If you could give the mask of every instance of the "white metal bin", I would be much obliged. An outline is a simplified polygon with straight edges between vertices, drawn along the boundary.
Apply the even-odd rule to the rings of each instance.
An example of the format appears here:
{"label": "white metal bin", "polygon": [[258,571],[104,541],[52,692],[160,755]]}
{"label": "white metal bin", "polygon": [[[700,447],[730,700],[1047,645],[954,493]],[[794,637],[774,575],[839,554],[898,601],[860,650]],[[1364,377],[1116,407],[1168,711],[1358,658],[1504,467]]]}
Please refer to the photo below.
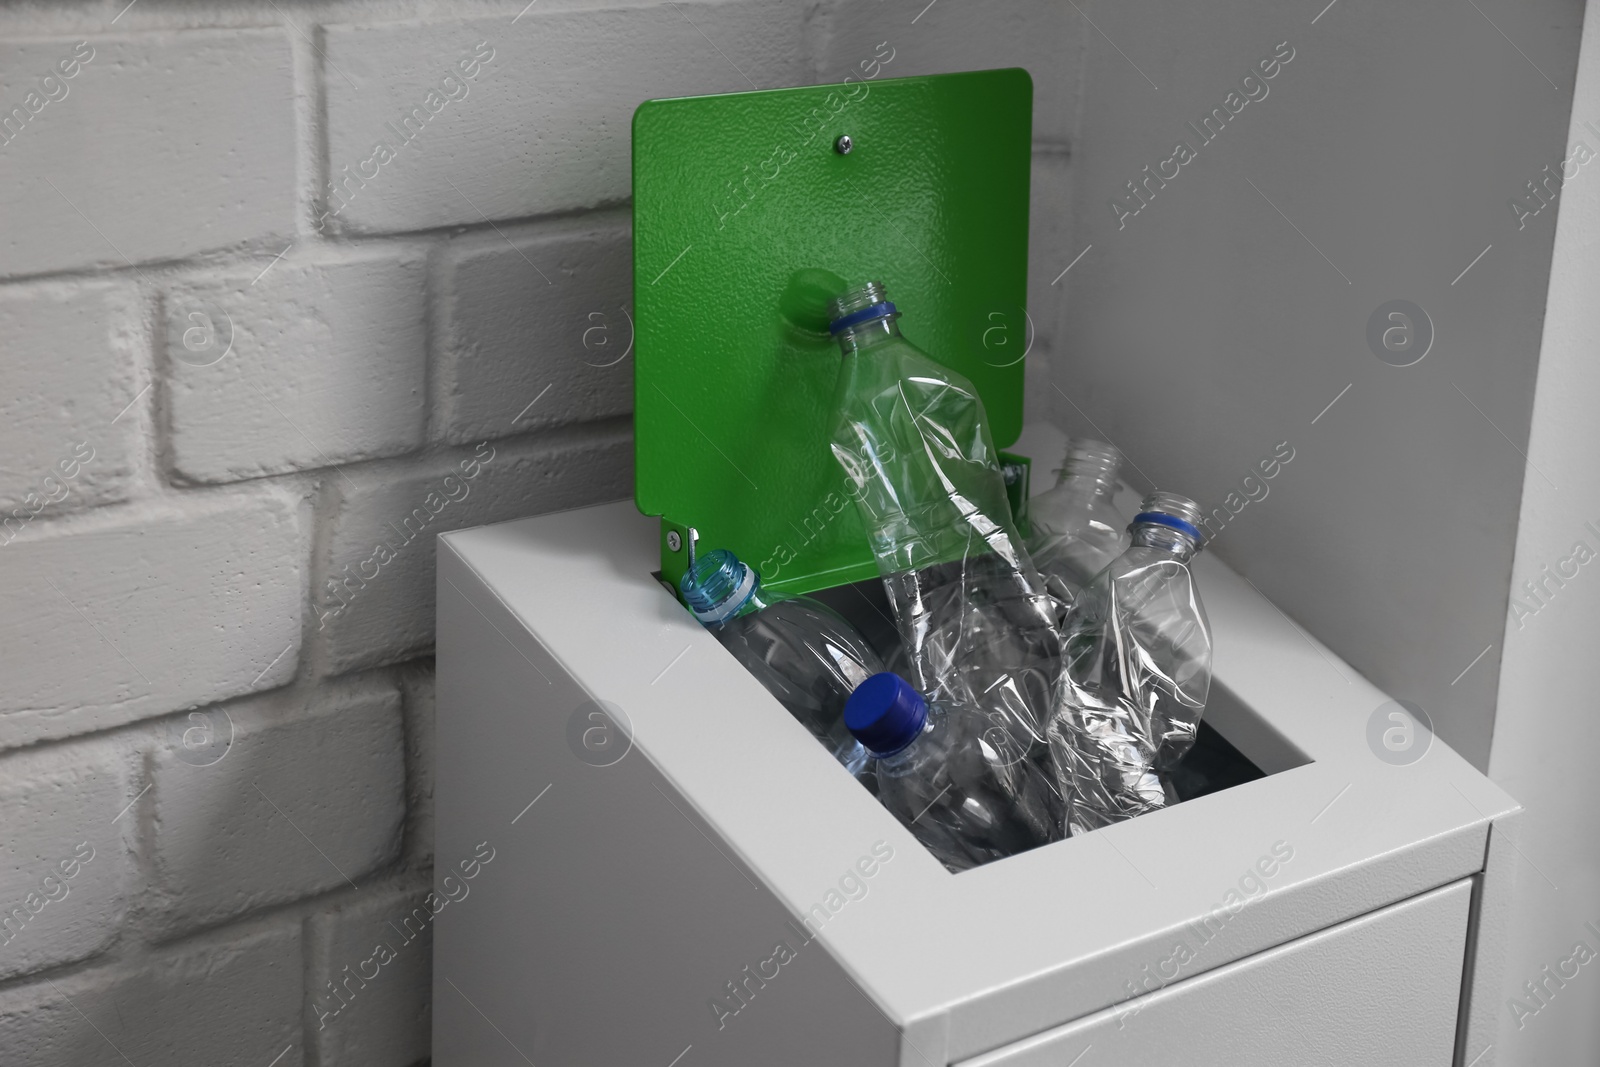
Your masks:
{"label": "white metal bin", "polygon": [[[1487,1067],[1510,859],[1515,802],[1438,740],[1410,764],[1386,763],[1369,744],[1369,724],[1387,697],[1300,629],[1219,560],[1202,554],[1196,567],[1215,635],[1215,683],[1206,719],[1266,777],[957,875],[937,863],[657,582],[659,524],[625,502],[442,535],[438,560],[436,858],[439,877],[465,863],[477,876],[435,919],[435,1067],[795,1065],[1221,1065],[1312,1064]],[[629,724],[631,743],[607,736],[602,706]]]}

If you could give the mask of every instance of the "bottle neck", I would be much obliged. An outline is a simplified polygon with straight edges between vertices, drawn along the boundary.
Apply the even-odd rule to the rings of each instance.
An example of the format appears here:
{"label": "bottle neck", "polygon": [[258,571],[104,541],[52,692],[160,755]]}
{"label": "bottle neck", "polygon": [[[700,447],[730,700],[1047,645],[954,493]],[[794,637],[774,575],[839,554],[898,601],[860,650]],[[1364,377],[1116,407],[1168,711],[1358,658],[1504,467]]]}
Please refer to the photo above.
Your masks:
{"label": "bottle neck", "polygon": [[1134,524],[1131,530],[1131,543],[1133,547],[1147,548],[1171,555],[1180,562],[1187,562],[1198,552],[1200,545],[1195,539],[1185,532],[1163,525],[1142,522]]}
{"label": "bottle neck", "polygon": [[1077,438],[1070,442],[1059,473],[1057,485],[1070,495],[1109,500],[1115,493],[1121,455],[1110,445],[1088,438]]}
{"label": "bottle neck", "polygon": [[730,618],[740,618],[760,611],[772,605],[775,601],[773,597],[759,585],[751,592],[745,602]]}
{"label": "bottle neck", "polygon": [[837,336],[842,352],[847,357],[901,337],[896,321],[897,313],[854,325],[840,332]]}
{"label": "bottle neck", "polygon": [[1055,488],[1060,495],[1092,506],[1109,505],[1115,495],[1117,484],[1115,472],[1074,471],[1070,469],[1062,469]]}
{"label": "bottle neck", "polygon": [[726,550],[718,549],[698,556],[679,582],[679,590],[684,602],[702,624],[712,629],[718,629],[732,619],[760,610],[768,605],[769,599],[762,593],[758,572],[740,562],[736,556]]}

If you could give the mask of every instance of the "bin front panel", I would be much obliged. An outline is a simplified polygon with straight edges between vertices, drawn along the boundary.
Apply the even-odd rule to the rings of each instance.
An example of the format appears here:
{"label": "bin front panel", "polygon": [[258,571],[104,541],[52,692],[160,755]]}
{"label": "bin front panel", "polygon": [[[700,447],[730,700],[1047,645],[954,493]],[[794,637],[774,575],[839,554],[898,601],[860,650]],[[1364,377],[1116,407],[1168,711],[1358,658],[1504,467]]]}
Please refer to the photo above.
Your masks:
{"label": "bin front panel", "polygon": [[1466,879],[1186,981],[1177,981],[1143,997],[991,1053],[963,1061],[957,1067],[1065,1067],[1070,1064],[1170,1064],[1188,1067],[1347,1067],[1448,1067],[1452,1063],[1472,882]]}

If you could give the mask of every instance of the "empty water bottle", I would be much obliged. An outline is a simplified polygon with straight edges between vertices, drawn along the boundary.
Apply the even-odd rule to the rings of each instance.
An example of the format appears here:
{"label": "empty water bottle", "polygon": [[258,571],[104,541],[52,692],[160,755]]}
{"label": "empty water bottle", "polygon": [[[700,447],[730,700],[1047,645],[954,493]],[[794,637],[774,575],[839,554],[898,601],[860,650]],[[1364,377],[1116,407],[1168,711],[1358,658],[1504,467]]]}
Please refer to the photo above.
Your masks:
{"label": "empty water bottle", "polygon": [[1031,530],[1027,545],[1036,567],[1064,613],[1094,576],[1128,547],[1127,520],[1113,506],[1120,456],[1113,446],[1089,439],[1070,440],[1056,486],[1030,500]]}
{"label": "empty water bottle", "polygon": [[869,753],[850,735],[843,722],[843,711],[850,694],[864,679],[883,670],[881,660],[857,630],[838,613],[809,597],[776,598],[762,592],[759,574],[729,551],[720,549],[698,555],[684,575],[678,589],[693,614],[776,699],[860,780],[874,786]]}
{"label": "empty water bottle", "polygon": [[902,337],[881,283],[869,283],[833,299],[831,330],[843,349],[832,444],[834,455],[844,468],[903,639],[910,678],[932,700],[1002,720],[1017,739],[1013,747],[1043,756],[1051,688],[1059,666],[1060,646],[1053,604],[1016,529],[981,399],[966,378],[930,358]]}
{"label": "empty water bottle", "polygon": [[1177,800],[1163,777],[1191,748],[1208,697],[1212,652],[1208,622],[1188,561],[1201,549],[1200,510],[1191,499],[1158,491],[1146,497],[1130,528],[1132,545],[1090,582],[1068,613],[1063,631],[1064,661],[1049,729],[1050,755],[1066,803],[1068,832],[1075,834],[1151,811]]}
{"label": "empty water bottle", "polygon": [[935,857],[956,872],[1035,847],[1060,837],[1058,820],[1053,816],[1048,779],[1032,760],[1009,760],[990,746],[973,726],[982,720],[940,703],[929,704],[907,681],[889,672],[872,676],[856,689],[846,706],[845,721],[852,733],[875,755],[879,799]]}

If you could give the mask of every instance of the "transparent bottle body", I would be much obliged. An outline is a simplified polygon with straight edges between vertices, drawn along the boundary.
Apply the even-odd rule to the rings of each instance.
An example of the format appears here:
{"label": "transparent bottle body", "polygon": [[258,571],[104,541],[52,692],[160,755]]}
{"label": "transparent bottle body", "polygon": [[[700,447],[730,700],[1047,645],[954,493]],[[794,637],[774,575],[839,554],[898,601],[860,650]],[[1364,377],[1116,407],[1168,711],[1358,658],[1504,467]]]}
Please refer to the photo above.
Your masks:
{"label": "transparent bottle body", "polygon": [[832,450],[847,475],[900,631],[905,653],[905,675],[928,699],[1003,717],[1022,748],[1042,751],[1052,685],[1061,659],[1054,606],[1015,527],[981,400],[968,380],[931,359],[900,336],[891,316],[849,331],[841,340],[845,353],[836,396]]}
{"label": "transparent bottle body", "polygon": [[1075,441],[1057,485],[1029,500],[1030,530],[1027,547],[1047,588],[1064,614],[1094,577],[1129,546],[1128,523],[1112,502],[1116,488],[1117,454],[1106,445],[1097,450]]}
{"label": "transparent bottle body", "polygon": [[1188,563],[1195,542],[1165,527],[1138,527],[1131,546],[1084,589],[1065,619],[1063,632],[1064,656],[1049,733],[1051,761],[1065,801],[1068,832],[1079,833],[1164,807],[1176,799],[1163,777],[1191,748],[1210,689],[1212,644],[1204,609]]}
{"label": "transparent bottle body", "polygon": [[769,600],[758,591],[740,614],[711,630],[718,640],[807,730],[830,750],[850,772],[870,788],[875,787],[870,754],[861,748],[843,725],[843,708],[852,691],[866,678],[885,669],[880,659],[856,628],[830,608],[808,597]]}
{"label": "transparent bottle body", "polygon": [[980,717],[944,703],[929,703],[927,722],[921,734],[903,750],[876,760],[879,800],[951,871],[961,871],[1060,839],[1060,823],[1053,813],[1051,782],[1032,760],[1012,760],[984,740]]}

